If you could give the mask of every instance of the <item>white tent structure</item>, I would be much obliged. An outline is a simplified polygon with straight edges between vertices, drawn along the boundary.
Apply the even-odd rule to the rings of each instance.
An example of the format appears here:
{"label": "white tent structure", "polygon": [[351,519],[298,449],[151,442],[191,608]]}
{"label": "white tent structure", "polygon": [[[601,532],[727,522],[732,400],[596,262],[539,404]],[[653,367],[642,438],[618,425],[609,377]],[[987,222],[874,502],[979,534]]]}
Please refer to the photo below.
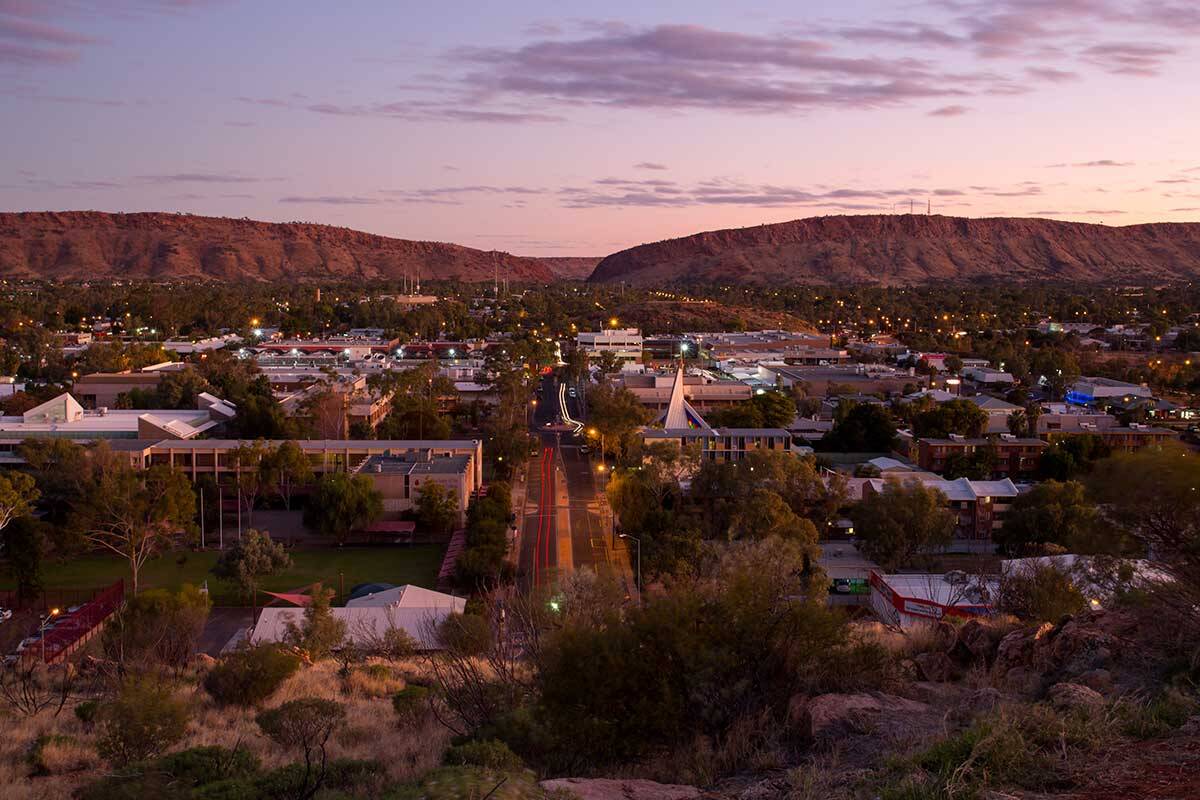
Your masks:
{"label": "white tent structure", "polygon": [[[438,643],[432,639],[432,633],[440,623],[453,613],[464,613],[466,599],[406,584],[349,601],[346,607],[331,609],[332,615],[346,623],[346,641],[366,646],[379,640],[393,629],[405,631],[424,650],[438,649]],[[263,609],[250,636],[251,644],[276,643],[284,640],[290,624],[298,626],[303,622],[304,609],[292,607],[269,607]]]}
{"label": "white tent structure", "polygon": [[684,387],[684,370],[681,364],[677,371],[667,409],[657,421],[666,430],[687,430],[691,429],[712,430],[710,426],[685,398]]}

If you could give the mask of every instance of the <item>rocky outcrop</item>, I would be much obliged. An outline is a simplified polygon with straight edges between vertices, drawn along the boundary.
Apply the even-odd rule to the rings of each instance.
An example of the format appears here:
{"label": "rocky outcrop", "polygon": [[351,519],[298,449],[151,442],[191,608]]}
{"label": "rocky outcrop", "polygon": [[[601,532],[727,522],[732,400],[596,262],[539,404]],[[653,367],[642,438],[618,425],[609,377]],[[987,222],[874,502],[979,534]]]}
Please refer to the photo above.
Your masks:
{"label": "rocky outcrop", "polygon": [[1080,684],[1064,682],[1052,685],[1047,692],[1047,700],[1058,709],[1068,711],[1077,710],[1089,712],[1097,711],[1103,707],[1105,703],[1104,697],[1094,690]]}
{"label": "rocky outcrop", "polygon": [[157,280],[398,280],[404,275],[430,280],[492,281],[495,276],[520,281],[550,281],[557,278],[552,263],[496,251],[483,251],[446,243],[403,240],[374,235],[345,228],[305,223],[270,223],[251,220],[156,213],[112,214],[97,212],[28,212],[0,214],[0,277],[69,280],[148,279]]}
{"label": "rocky outcrop", "polygon": [[918,718],[931,710],[929,705],[918,701],[881,693],[858,693],[854,694],[826,694],[811,698],[795,709],[797,733],[809,742],[819,742],[850,734],[865,733],[901,736],[913,729]]}
{"label": "rocky outcrop", "polygon": [[636,779],[607,779],[564,778],[541,781],[540,786],[547,791],[557,791],[569,794],[582,800],[691,800],[702,797],[700,790],[691,786],[658,783],[653,781]]}
{"label": "rocky outcrop", "polygon": [[697,283],[778,285],[860,283],[907,285],[940,282],[1120,281],[1193,279],[1200,274],[1200,223],[1161,223],[1120,227],[1029,218],[962,218],[933,215],[860,215],[819,217],[741,229],[720,230],[639,246],[608,256],[594,269],[591,282],[623,282],[646,287]]}
{"label": "rocky outcrop", "polygon": [[1044,624],[1011,632],[998,643],[995,659],[995,673],[1008,688],[1024,695],[1049,683],[1066,682],[1079,685],[1092,691],[1105,694],[1120,691],[1124,675],[1128,679],[1124,688],[1134,688],[1128,672],[1135,671],[1137,647],[1132,644],[1138,625],[1133,615],[1111,611],[1089,611],[1064,620],[1058,625]]}

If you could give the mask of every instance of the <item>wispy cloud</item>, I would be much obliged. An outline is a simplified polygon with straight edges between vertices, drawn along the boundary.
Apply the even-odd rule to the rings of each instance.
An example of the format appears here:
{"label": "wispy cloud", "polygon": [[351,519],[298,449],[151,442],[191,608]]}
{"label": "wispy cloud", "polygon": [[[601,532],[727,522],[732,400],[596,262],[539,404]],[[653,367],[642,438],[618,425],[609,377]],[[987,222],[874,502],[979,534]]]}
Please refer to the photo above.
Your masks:
{"label": "wispy cloud", "polygon": [[376,205],[386,202],[384,199],[360,196],[324,195],[317,196],[287,196],[279,198],[278,202],[286,204],[311,204],[344,206],[365,205]]}
{"label": "wispy cloud", "polygon": [[972,110],[969,107],[961,105],[948,105],[928,111],[927,116],[940,117],[952,117],[961,116],[967,114]]}
{"label": "wispy cloud", "polygon": [[660,163],[643,161],[645,162],[640,162],[633,165],[635,169],[663,171],[668,169],[667,165]]}
{"label": "wispy cloud", "polygon": [[1060,163],[1048,165],[1049,168],[1097,168],[1120,167],[1130,167],[1134,166],[1134,162],[1119,161],[1110,159],[1102,159],[1083,162],[1065,163]]}

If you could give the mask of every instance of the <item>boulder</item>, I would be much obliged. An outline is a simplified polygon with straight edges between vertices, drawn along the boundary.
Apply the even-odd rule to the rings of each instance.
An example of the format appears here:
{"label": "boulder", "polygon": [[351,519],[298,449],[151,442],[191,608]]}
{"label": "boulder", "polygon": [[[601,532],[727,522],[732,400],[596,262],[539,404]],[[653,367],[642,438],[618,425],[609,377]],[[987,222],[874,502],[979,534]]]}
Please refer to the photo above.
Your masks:
{"label": "boulder", "polygon": [[814,742],[857,733],[905,733],[915,726],[915,717],[931,711],[929,705],[917,701],[880,693],[830,694],[814,697],[806,703],[798,721],[799,734],[808,740]]}
{"label": "boulder", "polygon": [[995,664],[999,673],[1004,674],[1016,667],[1029,667],[1035,664],[1036,656],[1036,649],[1039,643],[1048,637],[1055,628],[1049,623],[1045,623],[1035,628],[1027,628],[1011,632],[1002,638],[998,645],[995,658]]}
{"label": "boulder", "polygon": [[973,712],[982,714],[990,712],[996,708],[1001,704],[1003,697],[1002,693],[998,689],[991,687],[985,687],[977,690],[970,695],[965,704]]}
{"label": "boulder", "polygon": [[1034,698],[1041,693],[1044,680],[1041,674],[1035,670],[1022,666],[1017,666],[1006,671],[1003,676],[1003,684],[1006,689],[1014,693],[1027,698]]}
{"label": "boulder", "polygon": [[690,800],[701,797],[701,791],[693,786],[665,784],[647,780],[633,779],[605,779],[564,778],[542,781],[539,785],[548,792],[559,791],[575,796],[581,800]]}
{"label": "boulder", "polygon": [[955,626],[943,620],[939,620],[931,625],[930,634],[934,649],[944,652],[950,650],[954,645],[957,639],[957,632]]}
{"label": "boulder", "polygon": [[1092,689],[1102,694],[1111,694],[1114,690],[1114,681],[1112,673],[1106,669],[1093,669],[1085,672],[1075,677],[1074,682]]}
{"label": "boulder", "polygon": [[926,681],[937,682],[946,682],[954,679],[958,671],[948,655],[942,651],[917,654],[913,660],[922,679]]}
{"label": "boulder", "polygon": [[958,636],[955,650],[969,657],[972,662],[985,664],[990,664],[995,657],[1000,643],[1001,634],[996,628],[984,621],[977,618],[967,621],[958,631]]}
{"label": "boulder", "polygon": [[1081,710],[1089,712],[1096,711],[1103,707],[1105,703],[1104,697],[1091,688],[1075,683],[1064,683],[1053,684],[1047,692],[1047,697],[1053,706],[1062,710]]}

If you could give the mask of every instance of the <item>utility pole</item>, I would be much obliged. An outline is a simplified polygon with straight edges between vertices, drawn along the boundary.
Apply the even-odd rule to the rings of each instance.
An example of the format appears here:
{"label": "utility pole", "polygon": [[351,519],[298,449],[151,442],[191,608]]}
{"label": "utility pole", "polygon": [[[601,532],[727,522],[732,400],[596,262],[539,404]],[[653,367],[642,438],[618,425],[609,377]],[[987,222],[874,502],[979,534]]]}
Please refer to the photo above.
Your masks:
{"label": "utility pole", "polygon": [[200,489],[200,512],[201,534],[201,549],[205,549],[205,520],[204,497],[204,490],[202,486]]}
{"label": "utility pole", "polygon": [[223,508],[223,491],[219,486],[218,491],[218,502],[219,538],[219,549],[223,551],[223,521],[224,517]]}

